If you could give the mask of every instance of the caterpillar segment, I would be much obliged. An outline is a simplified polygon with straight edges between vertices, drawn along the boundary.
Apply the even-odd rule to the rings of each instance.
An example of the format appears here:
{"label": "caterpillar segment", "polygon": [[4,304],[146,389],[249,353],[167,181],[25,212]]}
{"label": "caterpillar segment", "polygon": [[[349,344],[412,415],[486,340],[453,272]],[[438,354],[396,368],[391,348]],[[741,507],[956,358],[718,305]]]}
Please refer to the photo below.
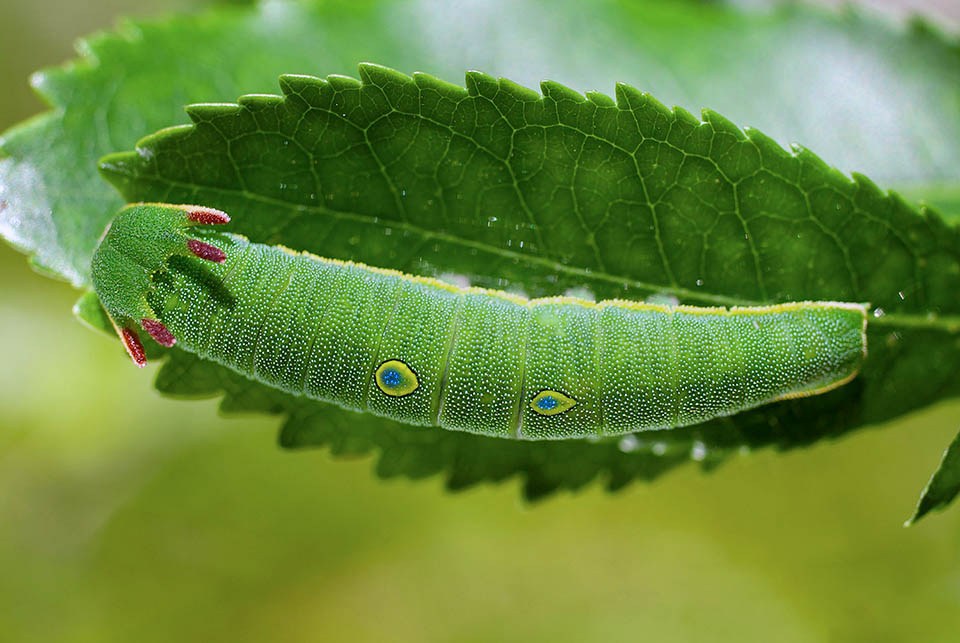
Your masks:
{"label": "caterpillar segment", "polygon": [[694,424],[783,399],[821,394],[855,378],[866,355],[866,305],[846,302],[794,302],[754,307],[699,307],[612,300],[593,302],[567,297],[527,299],[499,291],[459,287],[437,280],[255,243],[237,235],[201,230],[188,236],[189,226],[228,223],[228,215],[208,207],[141,204],[124,209],[107,230],[93,261],[94,286],[135,364],[146,363],[135,329],[138,325],[159,343],[183,348],[275,388],[410,423],[508,438],[549,439],[613,435]]}
{"label": "caterpillar segment", "polygon": [[167,259],[174,255],[192,255],[214,263],[223,263],[227,258],[221,249],[199,239],[189,237],[182,231],[190,226],[226,224],[231,220],[226,213],[213,208],[192,205],[136,204],[125,209],[108,225],[92,261],[92,270],[94,286],[120,339],[134,363],[141,368],[146,365],[145,351],[136,329],[137,324],[162,346],[171,347],[176,344],[176,338],[160,320],[146,299],[153,274],[166,268]]}

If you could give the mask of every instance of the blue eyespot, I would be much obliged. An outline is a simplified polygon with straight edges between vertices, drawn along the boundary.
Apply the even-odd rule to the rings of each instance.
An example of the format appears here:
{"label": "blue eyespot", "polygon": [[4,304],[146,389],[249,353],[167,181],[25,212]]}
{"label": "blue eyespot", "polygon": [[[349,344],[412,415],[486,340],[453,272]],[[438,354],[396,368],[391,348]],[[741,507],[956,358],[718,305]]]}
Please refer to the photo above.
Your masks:
{"label": "blue eyespot", "polygon": [[400,360],[392,359],[384,362],[376,369],[374,376],[377,387],[385,394],[392,397],[403,397],[412,393],[419,387],[419,381],[417,376],[409,366]]}
{"label": "blue eyespot", "polygon": [[384,386],[392,388],[398,386],[402,381],[402,375],[396,370],[392,368],[388,368],[383,371],[381,375],[381,380]]}
{"label": "blue eyespot", "polygon": [[536,404],[540,409],[545,410],[549,410],[554,408],[559,404],[556,398],[552,396],[544,396],[538,400]]}
{"label": "blue eyespot", "polygon": [[530,401],[530,408],[539,415],[550,416],[562,413],[568,410],[577,404],[576,400],[560,392],[551,390],[543,390]]}

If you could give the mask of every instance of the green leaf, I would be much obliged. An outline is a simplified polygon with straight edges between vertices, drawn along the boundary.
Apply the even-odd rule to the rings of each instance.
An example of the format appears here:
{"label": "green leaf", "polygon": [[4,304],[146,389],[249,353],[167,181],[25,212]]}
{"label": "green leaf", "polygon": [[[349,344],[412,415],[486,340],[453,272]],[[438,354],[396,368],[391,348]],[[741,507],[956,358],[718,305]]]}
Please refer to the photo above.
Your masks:
{"label": "green leaf", "polygon": [[[585,98],[556,83],[542,83],[542,96],[510,82],[470,71],[466,90],[421,74],[411,78],[380,66],[362,65],[359,81],[344,77],[282,76],[283,96],[249,95],[236,104],[201,104],[187,108],[195,125],[164,130],[139,142],[136,151],[106,156],[101,167],[129,201],[198,202],[230,211],[234,228],[254,239],[418,274],[467,276],[476,285],[521,289],[533,297],[586,288],[595,298],[673,296],[685,303],[748,305],[796,300],[870,301],[877,307],[869,331],[870,357],[856,381],[830,394],[766,407],[663,436],[682,453],[723,454],[733,448],[801,444],[901,414],[960,391],[958,336],[960,332],[960,232],[931,211],[919,215],[895,195],[884,195],[862,175],[850,180],[801,148],[791,155],[754,129],[745,134],[715,112],[705,112],[702,122],[681,109],[668,110],[648,95],[619,84],[615,101],[595,93]],[[341,431],[375,444],[393,423],[338,414],[326,427],[316,404],[289,398],[264,400],[249,383],[229,384],[218,374],[227,400],[291,413],[284,437],[287,446],[330,441]],[[530,462],[578,461],[562,454],[572,449],[590,465],[562,466],[556,479],[534,484],[537,491],[589,479],[633,449],[630,441],[519,446],[479,439],[494,446],[489,462],[513,462],[533,480],[546,475]],[[414,449],[429,441],[431,453],[483,453],[471,436],[422,436],[414,429]],[[216,378],[190,358],[187,378],[178,353],[167,367],[176,377],[161,377],[161,390]],[[385,461],[410,447],[408,430],[382,447]],[[426,456],[403,459],[417,476]],[[633,453],[633,475],[650,467]]]}
{"label": "green leaf", "polygon": [[[750,123],[781,140],[802,140],[844,170],[861,169],[889,184],[950,186],[960,183],[959,50],[922,26],[903,33],[850,13],[839,16],[798,8],[756,15],[698,2],[592,3],[522,1],[473,7],[425,1],[403,5],[270,2],[250,11],[224,11],[154,23],[127,23],[118,35],[100,36],[81,46],[85,56],[78,64],[39,75],[36,84],[56,109],[3,137],[0,175],[0,234],[36,257],[37,264],[80,285],[86,283],[89,258],[99,234],[122,200],[94,175],[98,155],[130,147],[141,134],[180,121],[182,104],[272,89],[278,72],[350,72],[360,60],[381,60],[401,69],[426,69],[456,81],[464,69],[480,67],[532,86],[543,77],[559,78],[578,89],[608,89],[621,80],[693,109],[708,104],[741,123]],[[867,298],[888,312],[871,327],[871,359],[863,377],[833,394],[774,407],[697,427],[603,443],[523,444],[436,431],[429,433],[280,395],[176,351],[161,373],[160,390],[195,395],[225,390],[224,407],[278,411],[289,415],[281,440],[288,445],[325,443],[350,452],[382,451],[380,472],[418,475],[445,469],[453,486],[524,473],[529,495],[579,486],[602,472],[617,487],[636,477],[648,478],[690,457],[715,465],[730,451],[766,445],[796,446],[898,414],[957,392],[957,379],[944,371],[956,361],[952,306],[938,307],[953,279],[957,233],[932,215],[926,220],[860,178],[854,185],[805,152],[794,158],[754,131],[744,134],[711,111],[705,125],[682,111],[670,113],[648,97],[638,96],[661,128],[672,122],[670,133],[656,132],[650,196],[617,200],[611,214],[637,223],[645,207],[666,223],[652,251],[647,226],[630,227],[633,246],[604,256],[576,237],[568,208],[543,240],[544,225],[512,230],[507,222],[518,214],[561,214],[576,194],[579,211],[596,215],[611,194],[593,194],[583,177],[608,183],[624,167],[601,163],[592,139],[560,147],[559,167],[575,151],[596,164],[576,178],[578,189],[550,195],[550,200],[516,208],[503,167],[530,172],[530,159],[485,157],[500,188],[485,192],[481,210],[446,237],[423,236],[419,260],[404,233],[416,233],[437,210],[422,186],[430,179],[410,173],[403,214],[424,217],[411,228],[370,222],[370,213],[327,203],[326,210],[344,217],[314,249],[324,254],[370,258],[372,264],[402,266],[419,273],[465,272],[480,283],[540,293],[587,286],[599,297],[673,293],[692,303],[776,300],[785,297]],[[297,185],[266,211],[290,223],[284,232],[274,219],[254,223],[252,208],[264,195],[237,198],[230,214],[247,216],[242,230],[301,248],[319,241],[308,220],[312,205],[285,201]],[[779,217],[797,206],[797,184],[822,184],[812,205],[842,207],[826,219],[840,240],[853,240],[846,253],[821,230]],[[600,94],[588,100],[553,84],[547,86],[571,112],[614,110]],[[674,178],[665,171],[681,151],[704,145],[705,136],[715,137],[718,147],[688,160]],[[754,216],[748,240],[729,215],[733,204]],[[438,144],[427,140],[404,158],[428,163]],[[526,108],[534,96],[508,83],[503,96]],[[774,166],[769,175],[742,176],[759,154]],[[770,242],[785,230],[801,233],[798,251]],[[881,218],[860,230],[850,205]],[[613,225],[606,235],[594,235],[596,248],[619,245]],[[356,201],[376,205],[383,193],[368,194],[358,182]],[[197,185],[157,187],[167,194],[199,192]],[[437,94],[463,92],[425,78]],[[733,173],[712,189],[708,182],[720,170]],[[334,194],[349,202],[352,190],[339,183]],[[549,185],[521,175],[529,190]],[[460,252],[465,240],[477,238],[480,245]],[[250,99],[250,109],[279,107]],[[739,237],[738,244],[712,241]],[[575,131],[598,125],[579,122]]]}
{"label": "green leaf", "polygon": [[[403,476],[417,479],[440,473],[446,473],[448,489],[461,489],[482,481],[491,482],[502,481],[519,474],[523,476],[525,497],[535,499],[559,489],[578,489],[602,473],[606,475],[608,488],[616,489],[635,479],[650,479],[690,459],[689,437],[668,442],[636,439],[588,443],[580,441],[525,442],[491,438],[459,432],[405,425],[383,418],[349,411],[286,394],[255,383],[224,368],[215,366],[183,351],[174,351],[159,373],[156,384],[165,394],[188,398],[223,395],[221,409],[226,413],[262,412],[277,413],[288,416],[280,433],[280,445],[289,448],[326,446],[336,455],[355,455],[379,452],[376,473],[382,477]],[[698,453],[697,458],[712,462],[708,455]]]}
{"label": "green leaf", "polygon": [[960,183],[953,184],[939,184],[919,186],[907,186],[900,189],[900,193],[907,199],[932,207],[942,212],[949,222],[960,223]]}
{"label": "green leaf", "polygon": [[455,4],[429,0],[399,5],[383,0],[358,3],[272,0],[252,9],[211,11],[200,16],[122,23],[117,33],[102,34],[79,43],[79,61],[35,76],[33,84],[54,110],[7,132],[0,140],[0,235],[32,256],[37,267],[82,286],[88,282],[88,263],[98,236],[122,201],[95,176],[95,161],[104,154],[131,147],[142,134],[182,121],[182,105],[198,101],[229,100],[244,92],[271,91],[278,73],[349,73],[363,60],[381,61],[401,70],[422,69],[457,82],[465,69],[484,69],[530,86],[550,77],[581,90],[607,90],[620,81],[645,89],[663,101],[697,110],[708,105],[739,123],[753,125],[781,142],[801,141],[845,171],[858,170],[888,184],[960,184],[960,49],[919,22],[905,32],[849,12],[837,15],[796,6],[752,15],[715,3],[663,0],[640,3],[519,0],[509,3]]}
{"label": "green leaf", "polygon": [[960,432],[954,440],[945,451],[938,468],[923,491],[913,516],[905,523],[910,526],[933,510],[942,510],[960,494]]}

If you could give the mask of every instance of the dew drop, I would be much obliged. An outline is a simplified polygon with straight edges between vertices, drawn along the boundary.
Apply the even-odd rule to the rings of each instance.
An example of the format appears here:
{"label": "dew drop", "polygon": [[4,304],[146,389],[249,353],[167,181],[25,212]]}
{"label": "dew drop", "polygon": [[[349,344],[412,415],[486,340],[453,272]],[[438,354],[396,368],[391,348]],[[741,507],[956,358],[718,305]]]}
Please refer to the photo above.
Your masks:
{"label": "dew drop", "polygon": [[618,447],[621,452],[630,453],[635,451],[640,447],[640,443],[634,434],[630,434],[623,437],[618,443]]}
{"label": "dew drop", "polygon": [[692,459],[696,461],[703,461],[707,454],[707,449],[704,443],[698,440],[693,443],[690,454]]}
{"label": "dew drop", "polygon": [[661,456],[665,454],[667,450],[667,444],[663,442],[656,442],[652,445],[651,450],[654,455]]}
{"label": "dew drop", "polygon": [[883,309],[878,307],[873,311],[873,315],[875,318],[879,318],[883,317],[885,313]]}

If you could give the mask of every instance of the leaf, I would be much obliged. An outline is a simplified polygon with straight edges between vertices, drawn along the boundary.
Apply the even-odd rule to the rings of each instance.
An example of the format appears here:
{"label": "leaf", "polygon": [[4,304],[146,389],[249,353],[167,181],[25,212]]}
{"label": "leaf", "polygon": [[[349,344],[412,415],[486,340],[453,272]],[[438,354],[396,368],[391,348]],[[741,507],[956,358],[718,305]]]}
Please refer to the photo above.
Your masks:
{"label": "leaf", "polygon": [[[408,77],[383,67],[362,64],[359,81],[344,77],[281,76],[283,96],[249,95],[236,104],[201,104],[187,108],[195,125],[164,130],[139,142],[136,151],[106,156],[101,167],[129,201],[199,202],[230,211],[235,228],[254,239],[419,274],[458,274],[482,286],[521,288],[533,297],[586,288],[595,298],[672,296],[685,303],[741,305],[799,300],[872,301],[877,307],[869,330],[870,356],[858,380],[829,394],[766,407],[689,429],[664,433],[663,443],[718,456],[734,448],[802,444],[896,416],[960,391],[958,335],[960,331],[960,232],[931,211],[919,215],[895,195],[885,195],[861,175],[851,181],[802,148],[791,155],[754,129],[745,134],[713,111],[701,122],[681,109],[668,110],[651,97],[619,84],[615,101],[595,93],[585,98],[556,83],[542,83],[542,96],[513,83],[470,71],[465,90],[422,74]],[[270,398],[253,406],[291,412],[284,435],[287,446],[331,441],[340,430],[382,446],[385,460],[411,446],[409,431],[384,446],[378,437],[389,423],[340,414],[318,430],[326,411],[293,398]],[[496,446],[488,462],[512,462],[541,488],[565,486],[564,476],[543,483],[542,463],[564,461],[560,453],[572,448],[588,463],[600,452],[601,467],[557,467],[564,474],[585,481],[632,449],[629,442],[517,446],[480,439]],[[160,388],[219,379],[226,403],[259,399],[249,383],[239,386],[190,359],[187,378],[178,352],[167,366],[176,377],[161,377]],[[471,437],[430,437],[431,451],[482,452]],[[634,452],[634,475],[648,467]],[[427,459],[422,456],[408,460],[416,468]],[[646,456],[653,447],[643,435]]]}
{"label": "leaf", "polygon": [[33,85],[55,109],[6,133],[0,140],[0,235],[33,257],[34,264],[79,286],[88,283],[88,266],[95,242],[122,201],[95,176],[94,162],[105,153],[128,148],[144,133],[181,121],[184,103],[230,99],[244,92],[271,90],[280,72],[322,73],[351,71],[362,60],[384,61],[399,69],[425,69],[458,81],[464,69],[482,68],[531,86],[549,76],[581,90],[608,89],[618,80],[644,88],[668,103],[696,109],[708,105],[738,122],[753,125],[781,141],[800,140],[844,170],[860,170],[889,184],[960,183],[960,49],[918,22],[905,33],[850,12],[837,15],[795,6],[751,15],[719,4],[657,0],[642,3],[527,0],[451,5],[440,0],[423,0],[398,6],[385,0],[351,3],[272,0],[252,9],[211,11],[197,17],[123,22],[117,33],[102,34],[79,43],[79,61],[37,74]]}
{"label": "leaf", "polygon": [[520,474],[524,477],[524,494],[529,499],[535,499],[559,489],[575,490],[590,482],[600,473],[606,474],[608,487],[615,490],[636,478],[651,479],[690,458],[690,447],[678,439],[670,443],[660,442],[656,449],[645,448],[647,442],[634,439],[626,445],[615,440],[598,443],[577,441],[529,442],[496,439],[471,434],[405,425],[383,418],[354,412],[296,397],[268,388],[182,351],[174,351],[173,358],[165,363],[157,378],[156,387],[167,395],[186,397],[224,396],[220,407],[226,413],[259,412],[279,413],[288,416],[281,431],[279,444],[288,448],[326,446],[336,455],[356,455],[379,451],[376,473],[382,477],[403,476],[416,479],[445,472],[450,490],[461,489],[481,481],[498,482]]}
{"label": "leaf", "polygon": [[[473,6],[426,1],[397,7],[381,1],[363,7],[274,1],[250,11],[212,12],[200,17],[123,24],[119,35],[102,35],[80,46],[85,58],[72,66],[38,75],[37,84],[55,110],[5,135],[0,146],[8,158],[0,160],[0,234],[36,257],[37,264],[78,284],[87,283],[87,263],[99,234],[122,200],[94,175],[94,160],[103,153],[131,147],[139,135],[179,121],[183,103],[227,99],[246,91],[269,91],[278,72],[350,71],[361,60],[381,60],[403,69],[429,69],[448,79],[459,79],[463,69],[481,67],[531,85],[544,77],[560,78],[579,89],[609,88],[622,79],[649,90],[666,101],[697,107],[709,104],[742,123],[753,124],[781,139],[803,140],[844,169],[859,168],[890,183],[955,185],[960,174],[960,128],[957,74],[959,49],[921,25],[903,34],[851,13],[839,16],[798,8],[756,15],[698,2],[596,3],[518,1]],[[329,443],[352,452],[382,451],[380,472],[422,476],[425,471],[449,470],[453,484],[525,474],[530,495],[560,487],[575,488],[603,472],[615,488],[635,477],[648,478],[692,456],[712,466],[732,450],[769,444],[794,447],[902,412],[903,407],[955,393],[957,384],[936,369],[928,387],[916,390],[930,363],[957,361],[946,347],[950,320],[926,324],[927,307],[899,319],[910,327],[872,326],[871,344],[879,346],[881,363],[899,368],[884,400],[881,369],[839,392],[846,397],[824,396],[803,405],[792,403],[699,427],[597,444],[538,445],[478,439],[454,433],[419,433],[389,422],[287,398],[175,352],[161,373],[160,389],[178,393],[226,391],[225,407],[282,410],[290,415],[282,436],[285,444]],[[476,260],[474,277],[496,285],[554,292],[570,286],[589,285],[599,297],[622,292],[635,296],[676,287],[637,279],[621,292],[620,267],[605,277],[567,270],[551,282],[549,262],[527,276],[521,268],[540,258],[525,243],[521,265],[510,258],[486,265]],[[759,282],[744,283],[744,292],[735,294],[735,275],[708,275],[701,287],[688,280],[689,261],[680,255],[675,281],[708,302],[714,297],[753,297]],[[914,214],[865,185],[843,182],[844,189],[906,216],[919,230],[918,247],[927,251],[932,232]],[[387,252],[375,265],[404,263],[397,245],[390,246],[383,226],[362,236]],[[421,265],[422,272],[454,271],[451,255],[423,247],[441,260]],[[721,118],[707,114],[726,140],[742,145],[742,134]],[[329,241],[329,250],[358,248],[341,228]],[[816,279],[844,272],[823,270],[797,292],[766,292],[768,297],[814,291]],[[808,157],[800,167],[837,181],[839,177]],[[705,127],[679,112],[679,125],[702,134]],[[506,242],[509,231],[500,220],[491,230]],[[591,255],[579,252],[573,260],[585,267]],[[632,254],[617,259],[631,265],[644,258]],[[952,243],[948,235],[937,237],[941,246]],[[504,282],[491,276],[502,268]],[[171,383],[178,372],[189,379]],[[922,190],[913,198],[930,200]]]}
{"label": "leaf", "polygon": [[916,186],[909,186],[900,190],[901,194],[906,198],[934,208],[942,212],[950,223],[960,223],[960,183],[953,184]]}
{"label": "leaf", "polygon": [[952,442],[944,452],[943,456],[938,468],[931,478],[923,491],[913,516],[907,521],[906,525],[912,525],[933,510],[942,510],[960,494],[960,432]]}

